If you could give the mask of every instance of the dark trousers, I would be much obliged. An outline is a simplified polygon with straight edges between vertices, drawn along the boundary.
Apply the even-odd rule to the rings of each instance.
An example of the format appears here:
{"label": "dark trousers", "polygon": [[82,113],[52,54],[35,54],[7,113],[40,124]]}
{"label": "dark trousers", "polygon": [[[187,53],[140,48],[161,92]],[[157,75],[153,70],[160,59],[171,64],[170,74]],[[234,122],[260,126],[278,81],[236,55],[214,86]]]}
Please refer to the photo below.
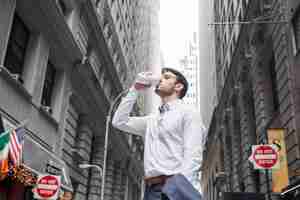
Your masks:
{"label": "dark trousers", "polygon": [[162,189],[163,185],[161,184],[154,184],[156,185],[146,186],[144,196],[144,200],[169,200],[169,199],[166,195],[162,193]]}

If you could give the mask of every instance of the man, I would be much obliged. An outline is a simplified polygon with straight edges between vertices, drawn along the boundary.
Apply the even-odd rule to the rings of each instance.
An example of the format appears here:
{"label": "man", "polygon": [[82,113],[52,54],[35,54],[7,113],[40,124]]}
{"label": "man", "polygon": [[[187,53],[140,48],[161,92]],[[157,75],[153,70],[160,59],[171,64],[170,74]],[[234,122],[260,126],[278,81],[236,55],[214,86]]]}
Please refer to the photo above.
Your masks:
{"label": "man", "polygon": [[129,115],[140,92],[150,87],[153,78],[152,74],[148,72],[140,73],[137,78],[126,97],[123,98],[113,118],[112,125],[121,130],[144,137],[145,143],[144,162],[146,191],[145,189],[144,200],[159,200],[163,199],[170,200],[194,200],[201,199],[199,192],[195,189],[196,185],[199,180],[198,176],[201,160],[202,138],[204,134],[204,129],[199,115],[195,110],[184,105],[182,99],[186,94],[188,87],[188,83],[185,77],[177,70],[170,68],[164,68],[159,82],[155,88],[155,93],[160,96],[162,104],[159,109],[159,113],[141,117],[134,117]]}
{"label": "man", "polygon": [[59,200],[72,200],[73,194],[72,196],[72,192],[68,191],[64,191]]}

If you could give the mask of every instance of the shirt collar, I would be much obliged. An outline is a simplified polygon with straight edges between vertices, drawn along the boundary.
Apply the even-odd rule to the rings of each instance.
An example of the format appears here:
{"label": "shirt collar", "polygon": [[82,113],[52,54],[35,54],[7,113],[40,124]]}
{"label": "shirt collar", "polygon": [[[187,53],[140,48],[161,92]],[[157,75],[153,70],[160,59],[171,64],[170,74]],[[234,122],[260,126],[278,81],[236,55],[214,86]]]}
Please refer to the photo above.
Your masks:
{"label": "shirt collar", "polygon": [[180,99],[176,99],[171,101],[160,105],[159,108],[158,107],[160,113],[164,113],[165,112],[173,109],[176,108],[177,105],[182,103],[182,100]]}

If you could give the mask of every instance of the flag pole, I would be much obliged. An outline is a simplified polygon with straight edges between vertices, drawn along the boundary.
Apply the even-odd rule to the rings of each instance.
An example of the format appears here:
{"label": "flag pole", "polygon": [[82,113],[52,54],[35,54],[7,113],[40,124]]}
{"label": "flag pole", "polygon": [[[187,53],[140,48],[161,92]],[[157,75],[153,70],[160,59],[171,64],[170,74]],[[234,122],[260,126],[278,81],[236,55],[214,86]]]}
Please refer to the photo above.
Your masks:
{"label": "flag pole", "polygon": [[[15,127],[11,128],[11,130],[16,129],[23,127],[24,127],[28,124],[29,120],[30,119],[26,119],[18,123],[17,124]],[[6,131],[4,125],[3,120],[3,118],[0,112],[0,134]]]}
{"label": "flag pole", "polygon": [[29,120],[27,119],[26,119],[22,121],[13,129],[17,129],[23,127],[24,127],[28,124]]}
{"label": "flag pole", "polygon": [[5,131],[3,122],[1,113],[0,115],[0,134]]}

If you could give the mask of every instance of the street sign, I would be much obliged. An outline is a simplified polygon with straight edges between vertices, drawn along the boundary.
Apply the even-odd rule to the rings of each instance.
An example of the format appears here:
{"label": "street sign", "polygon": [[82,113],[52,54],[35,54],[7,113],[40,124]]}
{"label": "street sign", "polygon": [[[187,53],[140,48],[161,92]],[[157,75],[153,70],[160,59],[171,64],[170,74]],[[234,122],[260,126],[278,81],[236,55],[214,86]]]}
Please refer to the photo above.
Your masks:
{"label": "street sign", "polygon": [[253,145],[252,148],[252,153],[249,159],[253,164],[255,169],[278,169],[279,167],[279,159],[278,150],[276,146],[274,145]]}
{"label": "street sign", "polygon": [[47,172],[45,173],[49,173],[49,174],[58,176],[62,175],[62,169],[60,168],[63,168],[59,166],[53,161],[51,160],[47,162],[45,171]]}
{"label": "street sign", "polygon": [[48,200],[57,199],[60,188],[61,180],[60,181],[60,176],[48,175],[39,175],[39,177],[37,181],[37,185],[35,189],[34,190],[34,194],[36,199],[41,199]]}

